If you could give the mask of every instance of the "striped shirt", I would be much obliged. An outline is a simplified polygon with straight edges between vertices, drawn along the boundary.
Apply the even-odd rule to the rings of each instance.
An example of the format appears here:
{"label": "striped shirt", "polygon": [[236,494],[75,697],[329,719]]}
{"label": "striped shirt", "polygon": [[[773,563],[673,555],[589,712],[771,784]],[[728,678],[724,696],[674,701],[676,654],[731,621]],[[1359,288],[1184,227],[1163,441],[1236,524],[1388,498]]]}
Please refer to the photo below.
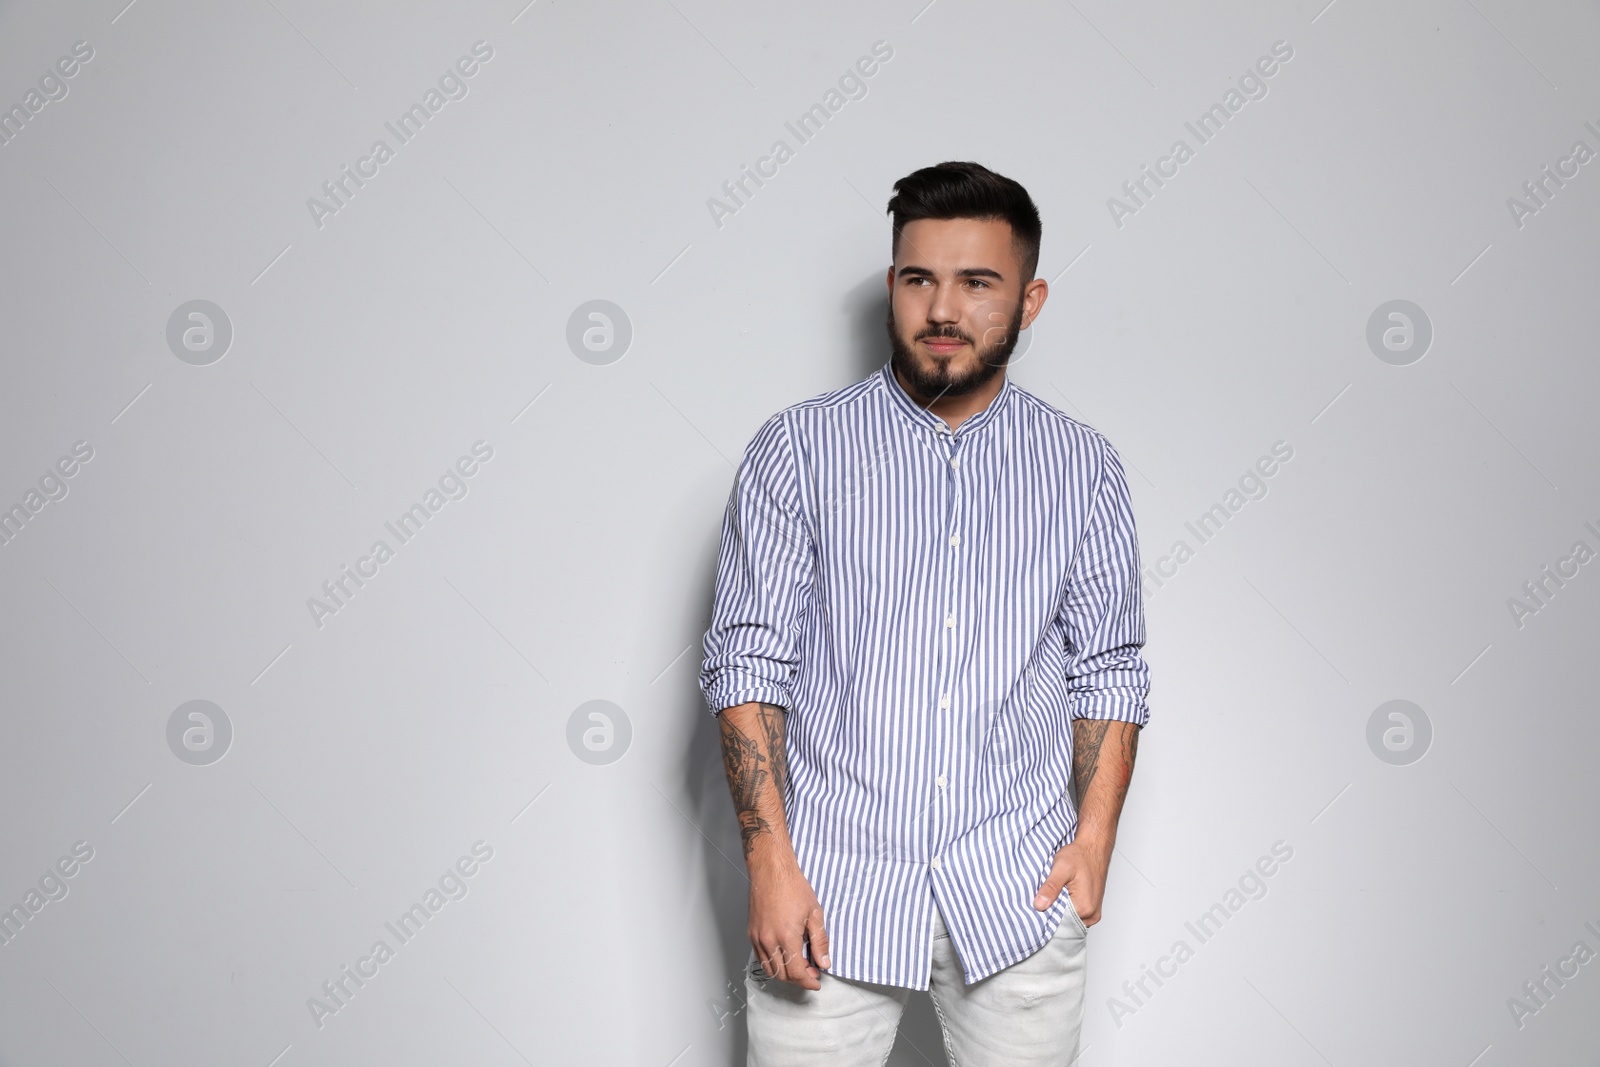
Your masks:
{"label": "striped shirt", "polygon": [[994,400],[954,430],[908,396],[888,363],[865,379],[787,407],[764,422],[746,449],[722,521],[714,603],[699,681],[712,713],[753,700],[785,706],[789,780],[784,809],[799,865],[822,906],[834,976],[921,990],[929,986],[935,901],[970,984],[1026,957],[1047,944],[1071,903],[1064,892],[1042,913],[1031,906],[1058,849],[1076,835],[1077,817],[1069,791],[1075,717],[1146,723],[1149,680],[1135,528],[1121,460],[1106,438],[1006,379]]}

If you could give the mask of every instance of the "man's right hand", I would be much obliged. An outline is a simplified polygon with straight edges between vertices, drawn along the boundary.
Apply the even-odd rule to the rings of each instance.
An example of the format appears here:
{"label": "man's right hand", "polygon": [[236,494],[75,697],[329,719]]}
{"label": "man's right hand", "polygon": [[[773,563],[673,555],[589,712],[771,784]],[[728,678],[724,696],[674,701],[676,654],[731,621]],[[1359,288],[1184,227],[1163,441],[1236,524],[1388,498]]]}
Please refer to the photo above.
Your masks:
{"label": "man's right hand", "polygon": [[[750,858],[751,882],[748,935],[757,958],[768,975],[814,990],[820,989],[820,968],[825,969],[830,965],[828,942],[822,910],[813,889],[792,857],[765,860],[753,854]],[[810,947],[811,959],[805,958],[804,947]]]}
{"label": "man's right hand", "polygon": [[723,759],[739,825],[751,886],[748,937],[766,974],[815,990],[820,988],[820,969],[829,967],[828,941],[821,908],[813,890],[801,871],[787,829],[783,798],[787,787],[786,708],[769,702],[751,701],[719,711]]}

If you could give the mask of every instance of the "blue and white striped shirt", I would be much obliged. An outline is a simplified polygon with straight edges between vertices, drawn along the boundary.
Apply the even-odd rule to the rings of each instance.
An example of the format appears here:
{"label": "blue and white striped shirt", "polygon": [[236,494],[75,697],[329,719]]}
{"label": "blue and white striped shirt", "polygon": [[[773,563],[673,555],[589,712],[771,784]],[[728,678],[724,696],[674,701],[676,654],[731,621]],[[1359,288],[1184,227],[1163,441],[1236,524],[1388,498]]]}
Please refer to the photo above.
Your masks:
{"label": "blue and white striped shirt", "polygon": [[1031,906],[1058,849],[1076,834],[1077,818],[1069,792],[1074,717],[1146,723],[1149,682],[1135,525],[1119,455],[1102,435],[1007,380],[987,408],[951,429],[905,393],[887,362],[869,378],[783,409],[760,426],[743,457],[722,523],[714,605],[699,682],[712,712],[757,700],[788,707],[786,819],[801,870],[816,892],[830,938],[831,975],[915,989],[929,985],[935,899],[970,984],[1030,955],[1048,942],[1071,903],[1065,892],[1042,913]]}

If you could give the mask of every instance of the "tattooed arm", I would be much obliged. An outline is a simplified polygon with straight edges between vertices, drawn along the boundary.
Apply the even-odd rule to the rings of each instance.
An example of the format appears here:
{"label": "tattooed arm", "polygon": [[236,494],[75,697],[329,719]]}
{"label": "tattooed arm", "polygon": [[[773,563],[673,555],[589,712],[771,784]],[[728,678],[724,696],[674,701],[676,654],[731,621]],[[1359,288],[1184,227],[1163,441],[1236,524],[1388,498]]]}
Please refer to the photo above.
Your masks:
{"label": "tattooed arm", "polygon": [[1133,771],[1140,729],[1131,723],[1112,720],[1079,718],[1073,722],[1074,738],[1073,782],[1078,814],[1078,837],[1090,837],[1103,840],[1108,852],[1115,838],[1117,825]]}
{"label": "tattooed arm", "polygon": [[744,855],[749,866],[753,853],[793,856],[792,844],[788,838],[784,806],[787,772],[785,736],[786,709],[773,703],[752,702],[724,710],[720,715],[723,762],[741,831]]}
{"label": "tattooed arm", "polygon": [[1108,868],[1116,836],[1116,830],[1134,766],[1140,728],[1132,723],[1104,719],[1080,718],[1073,721],[1074,746],[1073,782],[1078,814],[1077,833],[1073,841],[1058,851],[1050,873],[1034,903],[1041,910],[1050,907],[1064,885],[1086,927],[1099,921]]}
{"label": "tattooed arm", "polygon": [[[725,709],[718,714],[724,765],[739,825],[750,882],[749,939],[767,975],[819,990],[819,967],[828,967],[828,943],[821,908],[810,885],[799,868],[787,826],[783,803],[788,781],[785,734],[787,709],[771,703],[752,702]],[[803,953],[809,945],[810,961]]]}

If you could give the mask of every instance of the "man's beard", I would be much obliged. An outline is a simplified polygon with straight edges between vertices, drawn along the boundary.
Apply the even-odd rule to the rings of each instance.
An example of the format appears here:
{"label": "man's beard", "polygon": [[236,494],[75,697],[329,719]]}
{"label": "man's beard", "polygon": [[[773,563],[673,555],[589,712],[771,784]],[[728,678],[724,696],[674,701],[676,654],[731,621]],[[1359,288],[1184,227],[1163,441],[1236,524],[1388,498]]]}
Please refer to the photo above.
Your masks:
{"label": "man's beard", "polygon": [[909,386],[911,392],[931,402],[939,398],[966,395],[981,389],[1004,370],[1019,339],[1023,309],[1023,299],[1019,297],[1004,337],[995,343],[980,348],[959,328],[951,326],[924,329],[913,341],[942,337],[964,340],[977,354],[976,366],[963,373],[952,373],[947,365],[936,364],[931,371],[924,371],[917,355],[902,339],[898,330],[891,301],[886,324],[891,346],[891,366]]}

